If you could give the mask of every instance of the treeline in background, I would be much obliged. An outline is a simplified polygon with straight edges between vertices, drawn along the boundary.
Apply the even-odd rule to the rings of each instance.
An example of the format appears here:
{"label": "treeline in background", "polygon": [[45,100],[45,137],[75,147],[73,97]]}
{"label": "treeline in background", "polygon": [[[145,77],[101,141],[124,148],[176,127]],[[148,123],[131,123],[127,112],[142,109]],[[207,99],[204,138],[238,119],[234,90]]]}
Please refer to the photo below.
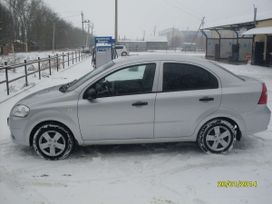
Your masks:
{"label": "treeline in background", "polygon": [[75,27],[60,17],[41,0],[0,0],[0,53],[9,52],[44,50],[72,48],[76,48],[81,47],[84,43],[84,39],[87,34],[86,32],[83,33],[81,29]]}

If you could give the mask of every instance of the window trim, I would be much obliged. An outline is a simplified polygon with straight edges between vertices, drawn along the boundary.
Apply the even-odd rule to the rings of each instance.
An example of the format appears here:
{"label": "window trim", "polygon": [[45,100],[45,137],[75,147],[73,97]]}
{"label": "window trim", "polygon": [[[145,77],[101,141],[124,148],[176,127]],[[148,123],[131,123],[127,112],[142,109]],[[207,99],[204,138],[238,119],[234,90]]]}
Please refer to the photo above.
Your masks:
{"label": "window trim", "polygon": [[[163,93],[180,92],[198,91],[205,90],[216,90],[221,89],[221,81],[217,74],[208,68],[200,64],[191,62],[189,61],[164,61],[161,63],[160,70],[160,75],[159,84],[158,93]],[[187,64],[193,66],[195,66],[199,68],[203,69],[208,72],[214,76],[218,83],[218,88],[210,89],[199,89],[187,90],[183,90],[165,91],[163,89],[163,81],[164,73],[163,75],[164,64],[168,64],[166,63],[184,64]]]}
{"label": "window trim", "polygon": [[99,77],[90,83],[82,90],[80,98],[84,100],[85,100],[83,97],[86,91],[92,86],[100,80],[107,77],[108,76],[124,69],[126,69],[134,66],[138,66],[150,64],[155,64],[155,72],[153,82],[152,89],[150,92],[129,94],[123,95],[118,95],[106,97],[99,97],[96,99],[108,98],[124,96],[139,95],[155,93],[157,93],[158,89],[158,80],[160,64],[158,61],[151,61],[149,62],[133,63],[120,66],[113,70],[112,70],[109,72],[104,73]]}

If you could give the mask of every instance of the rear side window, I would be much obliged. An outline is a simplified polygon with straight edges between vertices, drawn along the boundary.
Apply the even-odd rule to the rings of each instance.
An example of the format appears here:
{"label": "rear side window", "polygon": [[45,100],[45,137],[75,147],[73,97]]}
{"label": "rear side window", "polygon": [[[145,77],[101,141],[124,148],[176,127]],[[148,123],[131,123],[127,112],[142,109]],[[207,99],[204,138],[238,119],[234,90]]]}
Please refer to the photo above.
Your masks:
{"label": "rear side window", "polygon": [[204,69],[200,67],[188,64],[176,63],[164,63],[163,70],[163,91],[165,92],[176,91],[199,90],[208,89],[217,89],[218,87],[218,82],[215,76],[214,77],[211,73]]}

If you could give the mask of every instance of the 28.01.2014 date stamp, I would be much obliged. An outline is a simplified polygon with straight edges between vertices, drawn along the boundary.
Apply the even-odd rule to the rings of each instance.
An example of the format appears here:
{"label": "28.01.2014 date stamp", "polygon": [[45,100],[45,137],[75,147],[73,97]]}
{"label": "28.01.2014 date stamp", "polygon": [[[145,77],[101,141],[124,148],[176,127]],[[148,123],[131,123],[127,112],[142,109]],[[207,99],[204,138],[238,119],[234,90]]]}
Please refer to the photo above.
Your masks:
{"label": "28.01.2014 date stamp", "polygon": [[256,188],[258,186],[258,182],[256,181],[237,180],[236,181],[234,180],[227,180],[223,181],[218,181],[217,183],[217,187],[222,188]]}

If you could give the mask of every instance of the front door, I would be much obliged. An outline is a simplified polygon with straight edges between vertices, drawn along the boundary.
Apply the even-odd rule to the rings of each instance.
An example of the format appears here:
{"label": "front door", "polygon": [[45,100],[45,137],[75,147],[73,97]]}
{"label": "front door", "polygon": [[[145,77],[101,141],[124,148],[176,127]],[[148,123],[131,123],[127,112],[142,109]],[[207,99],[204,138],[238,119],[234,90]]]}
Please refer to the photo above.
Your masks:
{"label": "front door", "polygon": [[154,106],[156,94],[153,90],[154,79],[156,68],[156,63],[151,64],[144,64],[132,66],[120,69],[117,71],[104,77],[94,84],[89,87],[86,91],[86,94],[89,89],[94,89],[96,92],[96,98],[91,100],[83,99],[85,98],[79,99],[78,106],[78,115],[81,132],[84,140],[116,140],[139,139],[149,139],[153,138],[154,117]]}
{"label": "front door", "polygon": [[174,138],[185,137],[193,135],[195,128],[199,121],[203,116],[207,116],[217,110],[219,106],[221,98],[221,92],[219,86],[218,79],[212,74],[203,68],[194,65],[178,63],[164,63],[163,67],[162,92],[157,94],[155,108],[156,112],[155,117],[155,130],[154,134],[156,138]]}

